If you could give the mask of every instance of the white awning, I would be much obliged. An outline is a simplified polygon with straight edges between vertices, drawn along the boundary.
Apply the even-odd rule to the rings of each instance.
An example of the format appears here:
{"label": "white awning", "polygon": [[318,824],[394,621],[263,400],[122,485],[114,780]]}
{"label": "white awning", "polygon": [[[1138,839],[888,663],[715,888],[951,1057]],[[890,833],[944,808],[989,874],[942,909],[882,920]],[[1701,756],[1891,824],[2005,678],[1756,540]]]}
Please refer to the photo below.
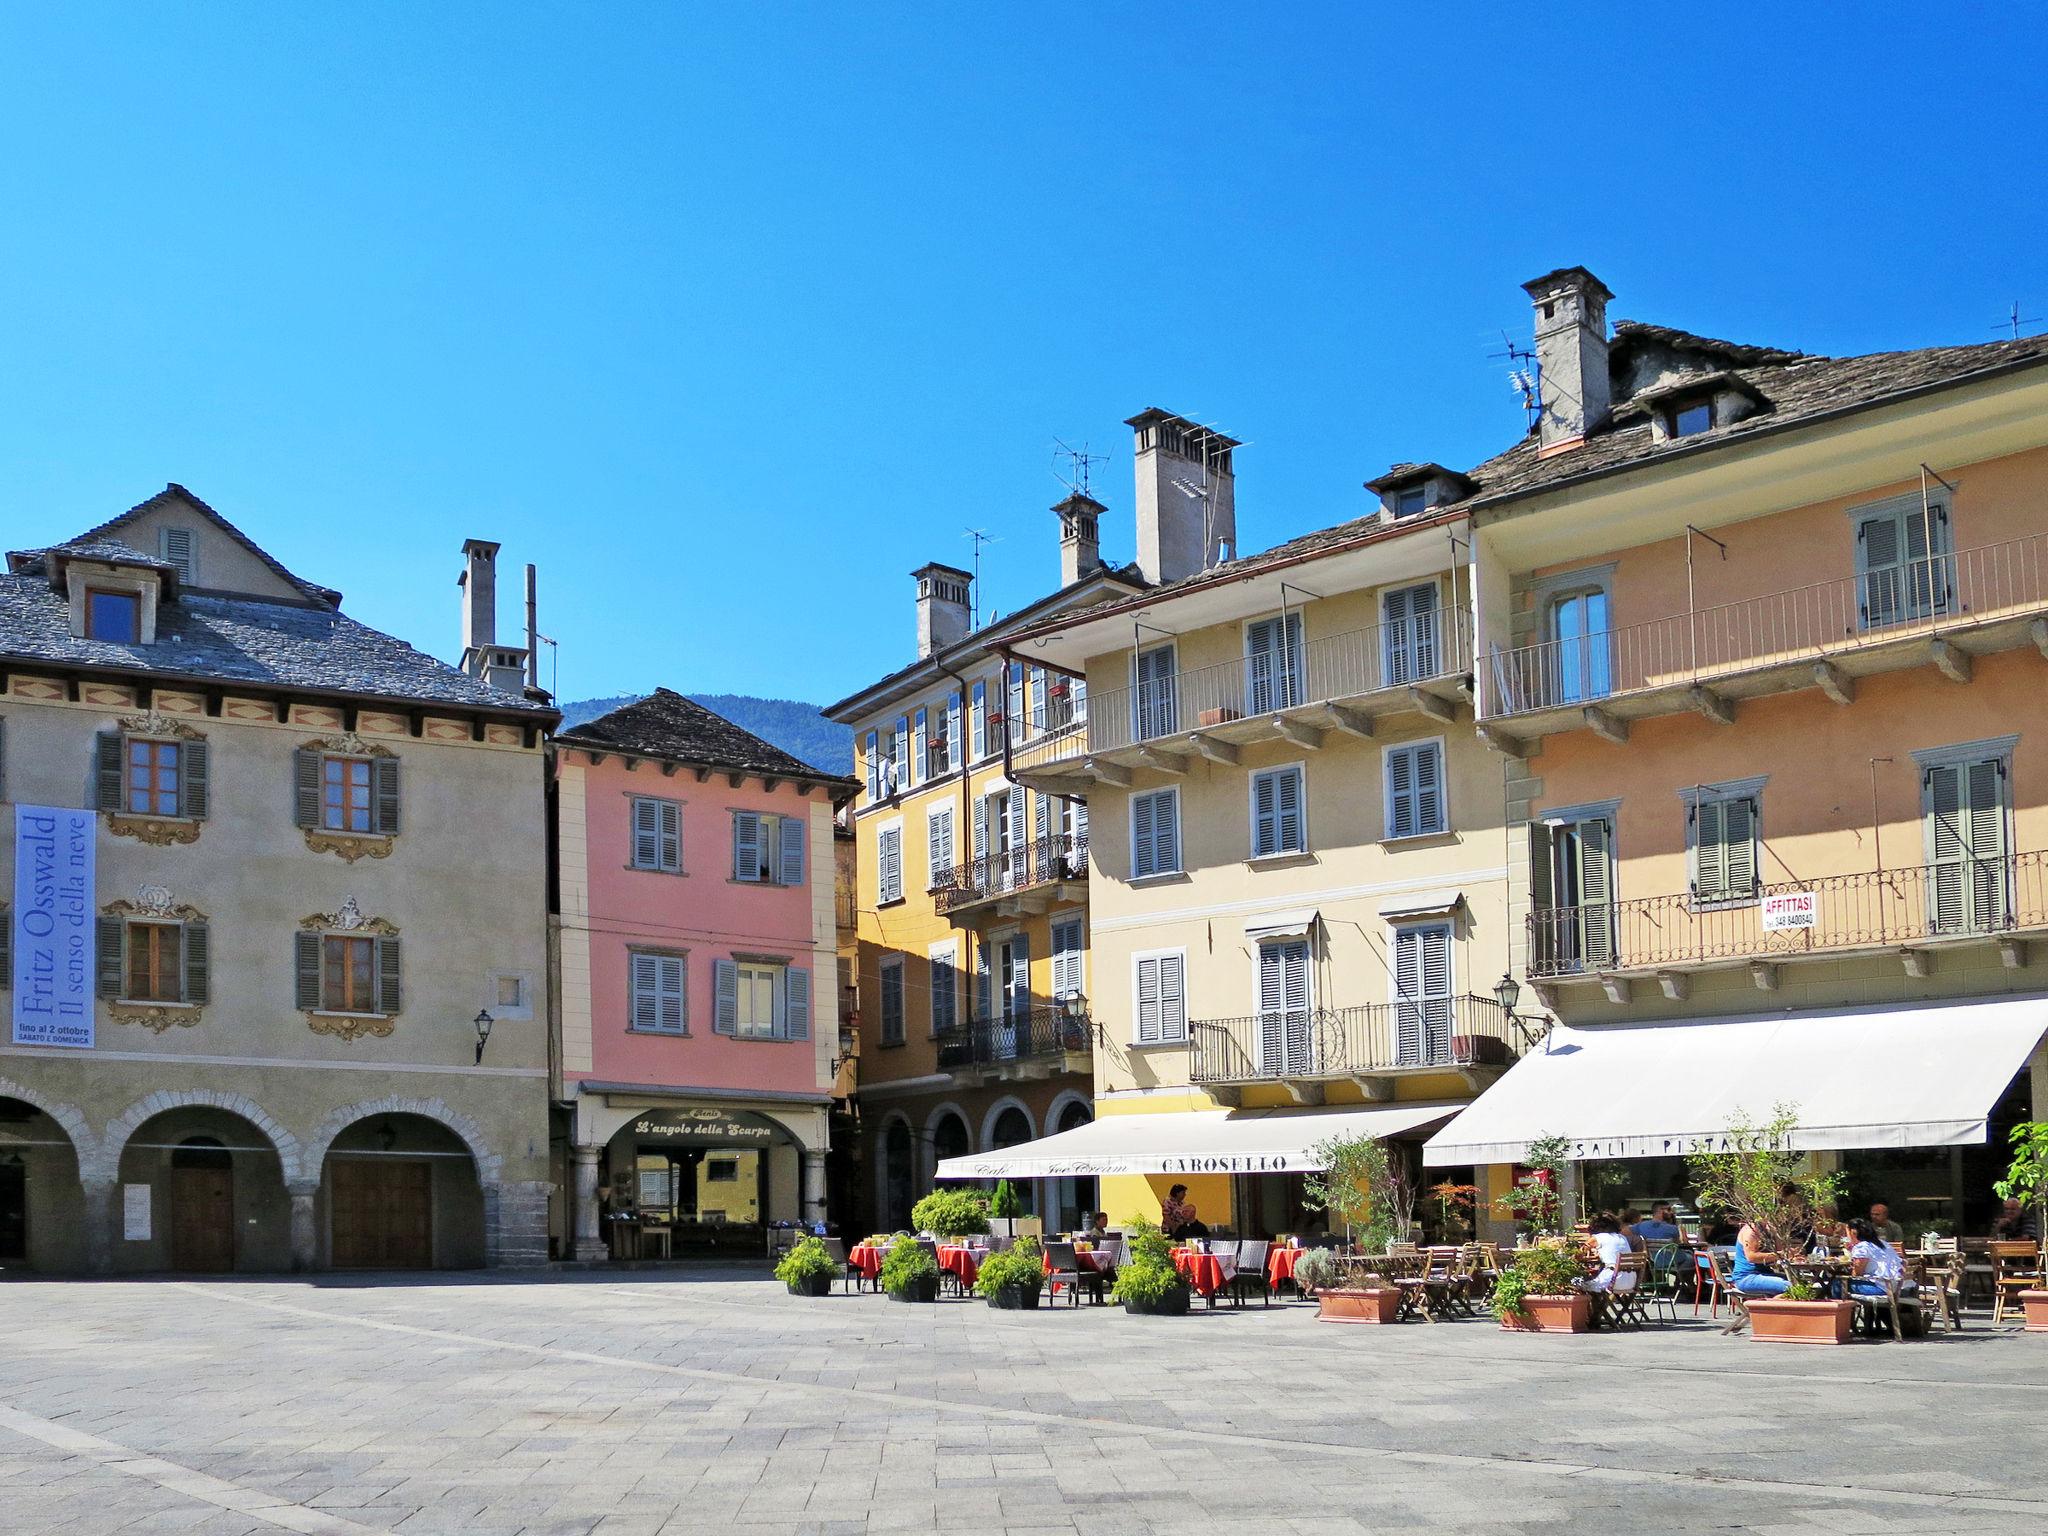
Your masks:
{"label": "white awning", "polygon": [[1255,942],[1266,940],[1306,937],[1316,922],[1319,914],[1317,909],[1310,908],[1263,914],[1245,919],[1245,933],[1247,940]]}
{"label": "white awning", "polygon": [[1390,921],[1455,911],[1463,902],[1463,890],[1456,888],[1444,888],[1409,893],[1405,895],[1387,898],[1378,909],[1381,918]]}
{"label": "white awning", "polygon": [[1553,1028],[1544,1044],[1526,1056],[1424,1147],[1424,1163],[1434,1167],[1523,1161],[1531,1141],[1552,1134],[1573,1139],[1575,1159],[1637,1158],[1716,1150],[1734,1117],[1767,1124],[1779,1104],[1792,1106],[1798,1119],[1791,1146],[1805,1150],[1950,1146],[1983,1143],[1988,1113],[2048,1030],[2048,999],[2037,997],[1970,1003],[1817,1011],[1758,1017]]}
{"label": "white awning", "polygon": [[1220,1110],[1108,1114],[1073,1130],[1001,1150],[946,1159],[935,1170],[938,1179],[1038,1178],[1137,1174],[1280,1173],[1311,1171],[1321,1166],[1309,1149],[1330,1137],[1360,1134],[1387,1137],[1424,1129],[1457,1113],[1463,1105],[1440,1103],[1395,1103],[1357,1108]]}

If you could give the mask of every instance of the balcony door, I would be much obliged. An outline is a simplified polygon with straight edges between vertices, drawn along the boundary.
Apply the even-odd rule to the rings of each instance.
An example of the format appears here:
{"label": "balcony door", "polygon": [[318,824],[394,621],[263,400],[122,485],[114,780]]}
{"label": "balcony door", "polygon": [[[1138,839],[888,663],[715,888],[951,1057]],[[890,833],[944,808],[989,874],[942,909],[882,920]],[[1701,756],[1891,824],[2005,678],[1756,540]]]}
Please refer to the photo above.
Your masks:
{"label": "balcony door", "polygon": [[1954,607],[1954,576],[1947,504],[1912,496],[1860,514],[1856,524],[1859,624],[1867,631],[1947,613]]}
{"label": "balcony door", "polygon": [[1260,945],[1260,1020],[1258,1070],[1262,1076],[1308,1076],[1316,1072],[1310,996],[1309,946],[1306,939],[1297,938]]}
{"label": "balcony door", "polygon": [[1405,685],[1435,676],[1441,668],[1439,592],[1435,581],[1385,592],[1382,599],[1382,677],[1384,686]]}
{"label": "balcony door", "polygon": [[1029,1041],[1030,997],[1030,954],[1028,937],[1021,933],[996,941],[994,978],[998,1014],[991,1027],[992,1051],[998,1058],[1008,1060],[1026,1054]]}
{"label": "balcony door", "polygon": [[1531,825],[1532,937],[1535,964],[1544,975],[1612,968],[1616,952],[1612,822],[1604,815]]}
{"label": "balcony door", "polygon": [[1272,713],[1304,702],[1301,616],[1297,611],[1251,622],[1246,627],[1246,682],[1245,713],[1252,716]]}
{"label": "balcony door", "polygon": [[997,790],[985,798],[983,816],[988,829],[989,861],[989,885],[991,889],[1005,891],[1021,888],[1029,883],[1027,873],[1029,837],[1026,818],[1026,790],[1013,784],[1007,791]]}
{"label": "balcony door", "polygon": [[1609,593],[1599,586],[1559,595],[1550,604],[1547,616],[1550,677],[1539,680],[1552,703],[1566,704],[1604,698],[1612,691],[1611,639]]}
{"label": "balcony door", "polygon": [[1923,771],[1929,867],[1928,919],[1930,932],[1941,934],[1996,932],[2012,926],[2008,840],[2007,769],[2004,757],[1932,766]]}
{"label": "balcony door", "polygon": [[1176,733],[1179,729],[1177,691],[1176,649],[1171,643],[1138,652],[1134,660],[1133,715],[1134,741],[1146,741]]}
{"label": "balcony door", "polygon": [[1452,1060],[1452,1004],[1451,925],[1444,921],[1397,929],[1394,936],[1395,967],[1396,1066],[1407,1067],[1447,1064]]}

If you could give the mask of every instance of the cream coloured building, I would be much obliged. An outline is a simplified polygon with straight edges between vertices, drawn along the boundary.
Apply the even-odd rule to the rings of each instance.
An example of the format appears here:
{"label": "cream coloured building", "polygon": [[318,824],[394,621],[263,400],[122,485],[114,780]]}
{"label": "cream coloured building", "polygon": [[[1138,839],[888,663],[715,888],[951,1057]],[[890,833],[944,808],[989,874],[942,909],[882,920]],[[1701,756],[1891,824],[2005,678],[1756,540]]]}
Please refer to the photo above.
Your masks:
{"label": "cream coloured building", "polygon": [[194,495],[175,485],[77,539],[10,554],[0,590],[0,889],[9,953],[0,975],[10,1026],[0,1046],[0,1266],[55,1271],[246,1270],[511,1264],[546,1258],[548,1056],[542,741],[557,715],[526,686],[523,651],[494,643],[495,545],[471,542],[464,572],[465,670],[346,618],[339,593],[293,575]]}

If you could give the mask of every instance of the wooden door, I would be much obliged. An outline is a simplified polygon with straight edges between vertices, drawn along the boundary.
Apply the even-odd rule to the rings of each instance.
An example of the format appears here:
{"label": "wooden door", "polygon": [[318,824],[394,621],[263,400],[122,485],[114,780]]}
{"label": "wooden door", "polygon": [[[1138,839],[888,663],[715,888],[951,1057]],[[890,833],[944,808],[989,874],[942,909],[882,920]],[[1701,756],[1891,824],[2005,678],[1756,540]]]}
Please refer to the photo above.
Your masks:
{"label": "wooden door", "polygon": [[328,1163],[332,1267],[336,1268],[432,1268],[431,1165],[422,1159],[380,1158],[336,1159]]}
{"label": "wooden door", "polygon": [[174,1166],[171,1170],[171,1265],[174,1270],[189,1272],[228,1272],[234,1268],[234,1186],[232,1165],[216,1166]]}

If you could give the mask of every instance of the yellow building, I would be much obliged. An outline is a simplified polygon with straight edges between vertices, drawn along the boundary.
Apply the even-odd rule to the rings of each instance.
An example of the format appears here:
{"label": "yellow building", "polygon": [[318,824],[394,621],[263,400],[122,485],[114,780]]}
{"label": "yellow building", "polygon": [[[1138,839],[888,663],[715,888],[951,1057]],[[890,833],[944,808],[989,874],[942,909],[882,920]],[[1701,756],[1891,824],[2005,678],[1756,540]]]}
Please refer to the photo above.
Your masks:
{"label": "yellow building", "polygon": [[[872,1226],[906,1227],[912,1203],[930,1188],[938,1160],[1029,1141],[1090,1119],[1087,863],[1088,827],[1085,803],[1027,789],[1007,772],[1013,754],[1071,733],[1086,710],[1085,691],[1037,667],[1007,663],[1000,648],[1023,626],[1049,615],[1124,595],[1142,585],[1134,570],[1103,567],[1095,538],[1100,504],[1078,495],[1059,505],[1061,584],[1052,594],[989,625],[972,624],[971,574],[937,563],[917,570],[917,659],[824,712],[855,731],[855,772],[863,785],[854,807],[861,1133],[860,1208]],[[1020,1191],[1051,1221],[1072,1225],[1095,1197],[1087,1182],[1056,1181]]]}

